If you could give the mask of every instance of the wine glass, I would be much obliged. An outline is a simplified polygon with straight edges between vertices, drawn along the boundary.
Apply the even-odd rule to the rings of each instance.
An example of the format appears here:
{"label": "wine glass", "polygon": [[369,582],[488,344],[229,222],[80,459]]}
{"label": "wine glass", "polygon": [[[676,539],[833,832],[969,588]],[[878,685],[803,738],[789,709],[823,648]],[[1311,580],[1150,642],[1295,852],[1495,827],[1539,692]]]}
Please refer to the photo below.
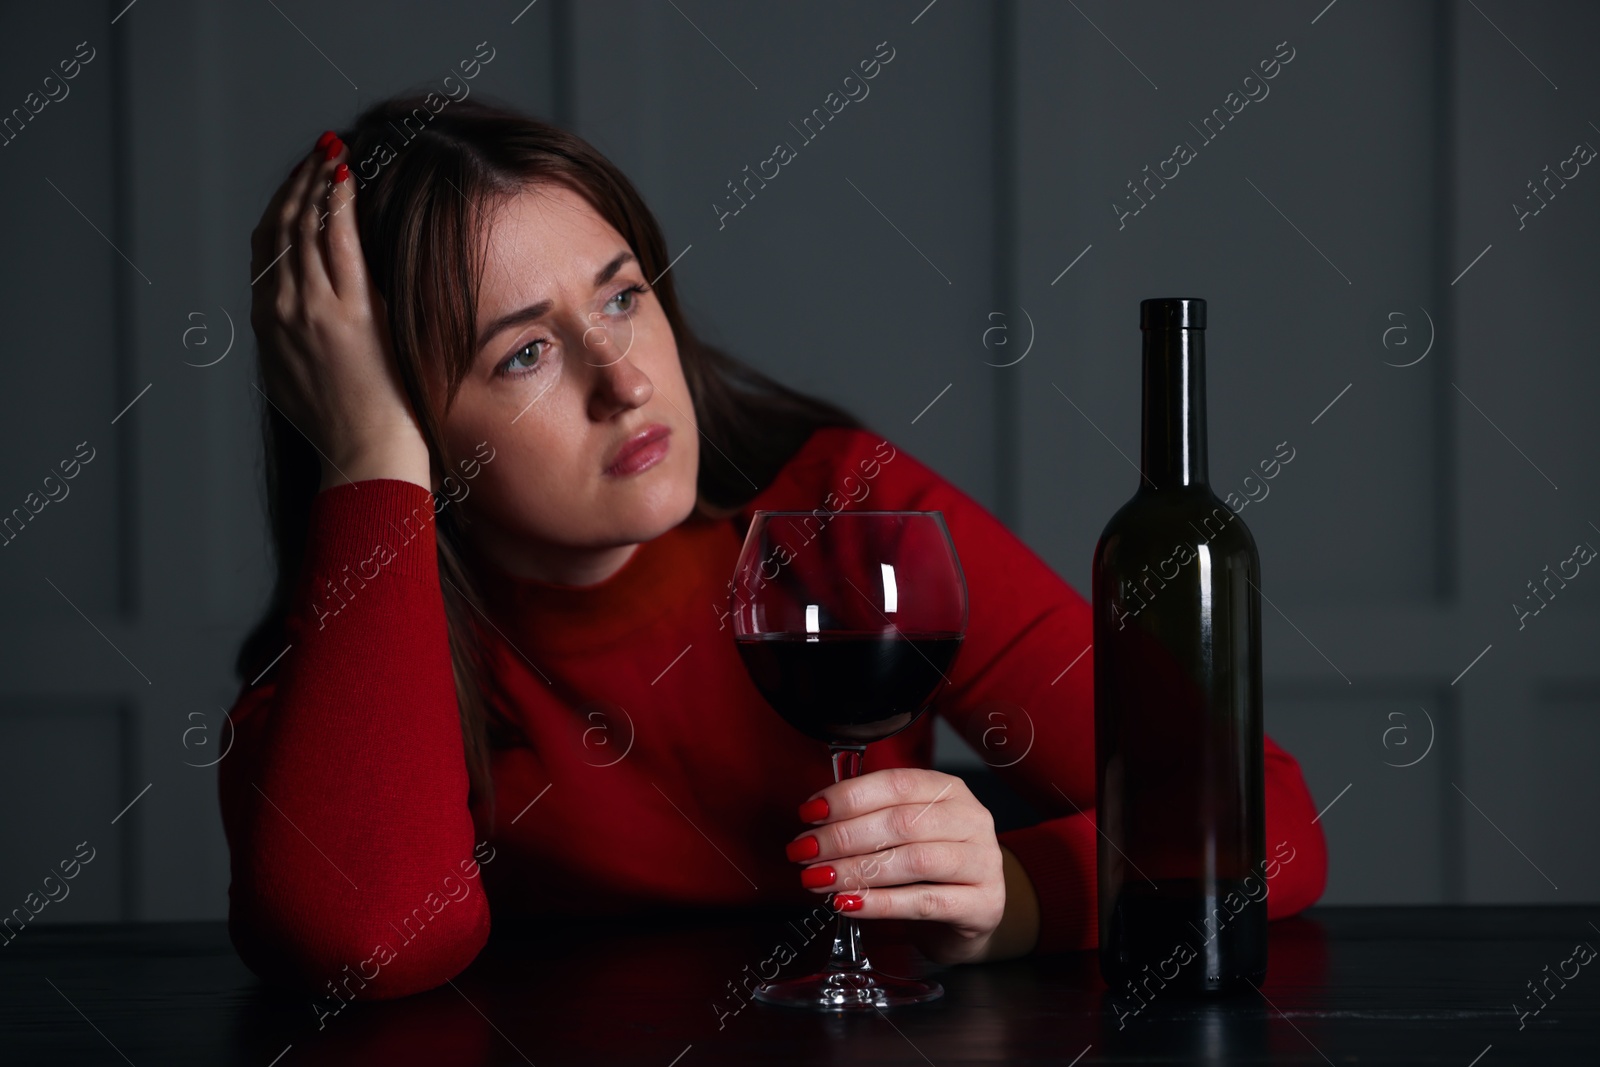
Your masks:
{"label": "wine glass", "polygon": [[[771,706],[798,731],[828,744],[835,782],[859,775],[866,745],[904,730],[923,713],[959,650],[965,633],[968,604],[964,577],[941,512],[936,511],[755,511],[734,573],[733,612],[736,647],[754,683]],[[864,953],[855,919],[835,912],[836,927],[829,964],[817,974],[760,984],[752,995],[762,1002],[820,1010],[867,1010],[936,999],[944,994],[940,983],[893,976],[874,969]]]}

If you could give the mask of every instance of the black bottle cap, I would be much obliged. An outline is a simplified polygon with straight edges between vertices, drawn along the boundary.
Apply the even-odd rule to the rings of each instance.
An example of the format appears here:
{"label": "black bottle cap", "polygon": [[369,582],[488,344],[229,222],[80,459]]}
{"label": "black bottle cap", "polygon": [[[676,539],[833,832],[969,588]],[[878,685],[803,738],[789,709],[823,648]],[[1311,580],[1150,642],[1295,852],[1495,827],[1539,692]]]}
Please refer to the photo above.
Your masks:
{"label": "black bottle cap", "polygon": [[1206,325],[1206,301],[1199,298],[1153,298],[1140,301],[1140,330],[1163,329],[1204,329]]}

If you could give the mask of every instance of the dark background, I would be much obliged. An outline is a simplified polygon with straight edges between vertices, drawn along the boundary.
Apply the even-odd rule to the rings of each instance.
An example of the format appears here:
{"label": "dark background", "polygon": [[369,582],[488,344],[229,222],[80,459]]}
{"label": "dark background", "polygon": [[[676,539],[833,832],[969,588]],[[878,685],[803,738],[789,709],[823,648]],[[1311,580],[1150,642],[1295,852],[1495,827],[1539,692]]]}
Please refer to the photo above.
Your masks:
{"label": "dark background", "polygon": [[[1561,902],[1596,900],[1600,879],[1600,575],[1587,568],[1519,630],[1515,604],[1584,541],[1600,546],[1593,324],[1600,180],[1587,168],[1520,220],[1515,204],[1533,205],[1528,183],[1600,140],[1593,4],[1282,2],[739,3],[731,0],[5,5],[0,33],[0,121],[87,41],[95,57],[0,149],[0,516],[40,491],[81,441],[95,456],[0,550],[0,913],[87,840],[96,858],[38,921],[222,918],[228,859],[214,799],[231,661],[270,584],[257,431],[247,236],[286,171],[322,130],[405,87],[436,88],[486,41],[495,56],[468,85],[563,124],[592,141],[633,179],[662,223],[697,327],[782,380],[842,402],[973,495],[1085,594],[1094,540],[1138,480],[1139,300],[1183,294],[1207,299],[1211,480],[1219,493],[1261,493],[1247,478],[1286,441],[1295,458],[1241,514],[1261,546],[1268,731],[1302,762],[1333,851],[1326,902]],[[811,144],[797,125],[881,43],[895,56]],[[739,214],[718,227],[727,184],[783,140],[799,155]],[[1197,157],[1120,228],[1113,205],[1181,139]],[[1210,144],[1193,129],[1280,50],[1294,57]],[[943,765],[982,769],[948,729]]]}

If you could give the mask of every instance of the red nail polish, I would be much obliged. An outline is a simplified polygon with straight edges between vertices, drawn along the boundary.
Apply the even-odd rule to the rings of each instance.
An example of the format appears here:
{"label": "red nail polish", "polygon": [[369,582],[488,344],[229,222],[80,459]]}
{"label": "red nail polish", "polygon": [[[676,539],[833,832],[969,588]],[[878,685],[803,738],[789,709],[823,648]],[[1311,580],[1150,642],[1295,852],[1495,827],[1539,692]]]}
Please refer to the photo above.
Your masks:
{"label": "red nail polish", "polygon": [[818,840],[814,835],[807,835],[791,842],[786,845],[786,853],[789,860],[796,862],[801,862],[815,858],[819,854],[820,848]]}
{"label": "red nail polish", "polygon": [[824,865],[805,869],[801,874],[802,885],[806,888],[819,888],[833,884],[836,878],[834,867]]}
{"label": "red nail polish", "polygon": [[349,176],[349,169],[347,164],[341,162],[335,169],[333,176],[333,182],[338,183],[347,180]]}
{"label": "red nail polish", "polygon": [[332,141],[328,143],[324,150],[325,160],[330,161],[334,159],[345,147],[343,142],[336,136]]}
{"label": "red nail polish", "polygon": [[818,797],[806,802],[799,807],[799,819],[804,822],[816,822],[826,819],[829,814],[829,806],[826,798]]}
{"label": "red nail polish", "polygon": [[325,150],[329,143],[337,139],[337,135],[335,131],[331,130],[326,130],[318,139],[315,147],[319,150]]}
{"label": "red nail polish", "polygon": [[864,903],[860,896],[851,894],[844,894],[834,896],[833,905],[836,911],[845,912],[851,912],[860,910]]}

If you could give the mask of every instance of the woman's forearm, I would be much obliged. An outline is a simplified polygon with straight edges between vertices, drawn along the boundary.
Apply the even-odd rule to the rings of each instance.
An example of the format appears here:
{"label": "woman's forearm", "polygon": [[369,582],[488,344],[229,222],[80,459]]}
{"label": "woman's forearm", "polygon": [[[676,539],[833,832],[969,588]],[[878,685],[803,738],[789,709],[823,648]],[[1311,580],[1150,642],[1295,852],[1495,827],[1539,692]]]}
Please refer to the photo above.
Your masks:
{"label": "woman's forearm", "polygon": [[[488,912],[481,887],[444,907],[458,883],[473,890],[473,824],[442,598],[435,569],[432,500],[426,489],[393,481],[365,481],[322,493],[312,516],[304,575],[286,623],[286,645],[269,682],[242,695],[235,719],[238,743],[218,766],[223,820],[231,852],[230,929],[243,958],[261,974],[316,989],[354,973],[347,998],[382,998],[436,986],[468,964],[487,936]],[[429,934],[412,946],[408,921]]]}

